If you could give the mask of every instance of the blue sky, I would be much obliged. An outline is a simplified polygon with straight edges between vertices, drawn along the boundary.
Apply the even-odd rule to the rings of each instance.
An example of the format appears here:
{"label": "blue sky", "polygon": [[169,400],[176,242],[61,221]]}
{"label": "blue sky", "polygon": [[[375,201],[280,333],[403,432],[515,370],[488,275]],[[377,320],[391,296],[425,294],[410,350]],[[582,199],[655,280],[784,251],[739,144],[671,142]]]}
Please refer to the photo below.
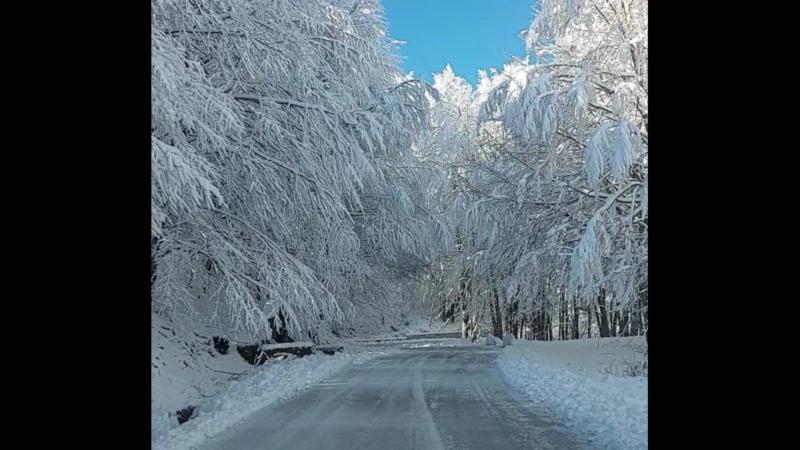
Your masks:
{"label": "blue sky", "polygon": [[399,48],[403,59],[403,68],[430,82],[434,72],[440,72],[448,62],[455,72],[474,85],[477,79],[477,69],[499,68],[513,56],[523,57],[525,53],[522,41],[519,37],[519,32],[527,28],[532,18],[532,6],[535,0],[383,0],[391,38],[408,42]]}

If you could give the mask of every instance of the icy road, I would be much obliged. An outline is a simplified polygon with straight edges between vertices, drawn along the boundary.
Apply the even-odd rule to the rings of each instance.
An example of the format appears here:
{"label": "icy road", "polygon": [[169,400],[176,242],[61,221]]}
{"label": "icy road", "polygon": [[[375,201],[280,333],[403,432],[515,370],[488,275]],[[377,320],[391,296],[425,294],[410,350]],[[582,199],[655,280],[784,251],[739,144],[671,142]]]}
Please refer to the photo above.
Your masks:
{"label": "icy road", "polygon": [[204,450],[286,449],[291,450],[345,450],[365,449],[396,450],[481,449],[489,450],[512,449],[574,449],[584,447],[566,429],[536,410],[506,384],[495,363],[499,349],[493,347],[466,346],[456,347],[412,348],[347,369],[286,402],[257,412],[244,421],[206,442]]}

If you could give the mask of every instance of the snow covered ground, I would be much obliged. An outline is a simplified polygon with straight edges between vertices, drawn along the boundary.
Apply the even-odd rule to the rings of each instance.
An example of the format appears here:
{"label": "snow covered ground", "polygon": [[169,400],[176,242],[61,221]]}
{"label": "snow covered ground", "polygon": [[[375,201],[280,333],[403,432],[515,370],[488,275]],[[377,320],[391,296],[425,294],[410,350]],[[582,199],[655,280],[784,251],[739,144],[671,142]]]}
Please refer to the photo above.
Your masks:
{"label": "snow covered ground", "polygon": [[526,395],[530,400],[574,428],[580,434],[588,437],[600,449],[647,449],[647,378],[642,376],[621,376],[627,367],[641,365],[646,359],[646,344],[643,337],[627,337],[544,342],[540,341],[514,341],[513,345],[505,348],[498,359],[498,365],[511,384]]}
{"label": "snow covered ground", "polygon": [[151,332],[151,413],[154,433],[179,426],[175,412],[191,405],[197,405],[219,393],[233,380],[252,374],[253,368],[236,351],[235,344],[231,344],[227,354],[223,355],[214,349],[211,339],[215,333],[206,333],[201,329],[177,327],[169,318],[153,313]]}
{"label": "snow covered ground", "polygon": [[[353,364],[357,365],[376,357],[411,348],[474,346],[478,344],[456,338],[431,340],[406,338],[412,335],[458,331],[458,324],[443,324],[422,319],[410,320],[368,338],[343,340],[344,351],[332,356],[320,354],[285,360],[270,360],[262,366],[255,367],[246,363],[232,345],[228,354],[221,355],[213,349],[208,337],[194,332],[182,335],[157,319],[153,328],[152,422],[153,449],[192,449],[263,408],[284,401]],[[646,360],[646,344],[642,337],[565,341],[517,341],[502,350],[497,362],[509,382],[545,411],[575,428],[577,433],[590,439],[599,449],[647,449],[647,378],[623,376],[626,368],[639,365]],[[189,405],[198,406],[190,420],[179,426],[174,412]]]}
{"label": "snow covered ground", "polygon": [[[395,325],[387,325],[375,335],[358,339],[343,339],[344,351],[333,356],[317,354],[289,360],[271,360],[262,366],[255,367],[247,363],[236,351],[235,344],[231,343],[227,354],[222,355],[213,348],[210,338],[220,330],[190,329],[181,330],[165,317],[154,314],[152,318],[151,419],[153,449],[185,449],[192,448],[262,408],[288,398],[349,365],[355,364],[399,350],[404,347],[455,346],[466,345],[459,339],[449,339],[436,341],[406,340],[407,335],[448,332],[460,329],[457,324],[447,324],[420,318],[411,318]],[[191,419],[180,426],[175,413],[190,405],[197,407]]]}
{"label": "snow covered ground", "polygon": [[211,436],[221,432],[264,407],[289,398],[340,370],[350,365],[358,365],[370,359],[391,353],[391,349],[363,349],[350,347],[343,352],[331,356],[316,354],[295,359],[282,361],[272,360],[262,366],[251,368],[249,375],[238,380],[230,381],[220,393],[200,404],[192,419],[178,427],[174,417],[167,417],[167,411],[162,409],[158,416],[154,416],[152,425],[153,443],[152,448],[158,450],[195,448]]}

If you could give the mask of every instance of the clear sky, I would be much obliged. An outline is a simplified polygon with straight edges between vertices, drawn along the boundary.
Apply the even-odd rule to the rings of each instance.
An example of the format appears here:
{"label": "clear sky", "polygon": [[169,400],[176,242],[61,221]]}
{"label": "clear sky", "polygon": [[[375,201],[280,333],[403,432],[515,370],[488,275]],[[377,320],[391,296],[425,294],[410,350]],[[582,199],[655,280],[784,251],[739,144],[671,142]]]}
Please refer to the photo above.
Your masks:
{"label": "clear sky", "polygon": [[478,69],[500,68],[512,56],[525,57],[524,45],[518,34],[528,27],[532,19],[532,6],[536,0],[383,0],[391,38],[407,42],[399,48],[403,59],[403,68],[430,82],[434,72],[440,72],[448,62],[456,73],[475,85]]}

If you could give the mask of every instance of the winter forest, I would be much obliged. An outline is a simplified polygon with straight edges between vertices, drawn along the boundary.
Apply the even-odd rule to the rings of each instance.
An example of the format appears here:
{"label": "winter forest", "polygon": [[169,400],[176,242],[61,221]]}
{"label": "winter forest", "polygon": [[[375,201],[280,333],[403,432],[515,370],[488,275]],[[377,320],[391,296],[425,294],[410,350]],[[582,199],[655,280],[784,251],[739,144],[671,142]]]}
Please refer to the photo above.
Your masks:
{"label": "winter forest", "polygon": [[[596,448],[647,448],[646,353],[648,322],[648,27],[647,0],[532,0],[529,27],[521,33],[527,55],[480,72],[475,87],[446,66],[429,83],[402,70],[397,42],[389,34],[381,0],[151,0],[151,165],[152,413],[154,446],[162,448],[252,448],[244,444],[209,443],[209,439],[275,402],[302,394],[297,379],[318,383],[347,367],[366,367],[403,350],[388,344],[412,334],[438,333],[446,338],[419,344],[487,351],[489,342],[502,372],[526,395],[555,396],[542,404],[543,414],[561,413],[570,434],[592,429],[597,436],[580,445]],[[550,364],[531,357],[555,347],[593,351],[605,343],[646,349],[638,359],[617,359],[618,370],[591,377],[610,397],[572,396],[570,400],[543,384],[578,375],[558,370],[559,349]],[[457,433],[449,438],[445,414],[422,398],[420,436],[409,430],[417,448],[503,448],[501,444],[459,444]],[[315,447],[297,438],[269,448],[396,448],[362,442]],[[629,400],[617,395],[615,383],[631,379],[645,393]],[[607,397],[630,406],[622,416],[605,405]],[[579,448],[579,444],[536,446],[530,448]]]}

